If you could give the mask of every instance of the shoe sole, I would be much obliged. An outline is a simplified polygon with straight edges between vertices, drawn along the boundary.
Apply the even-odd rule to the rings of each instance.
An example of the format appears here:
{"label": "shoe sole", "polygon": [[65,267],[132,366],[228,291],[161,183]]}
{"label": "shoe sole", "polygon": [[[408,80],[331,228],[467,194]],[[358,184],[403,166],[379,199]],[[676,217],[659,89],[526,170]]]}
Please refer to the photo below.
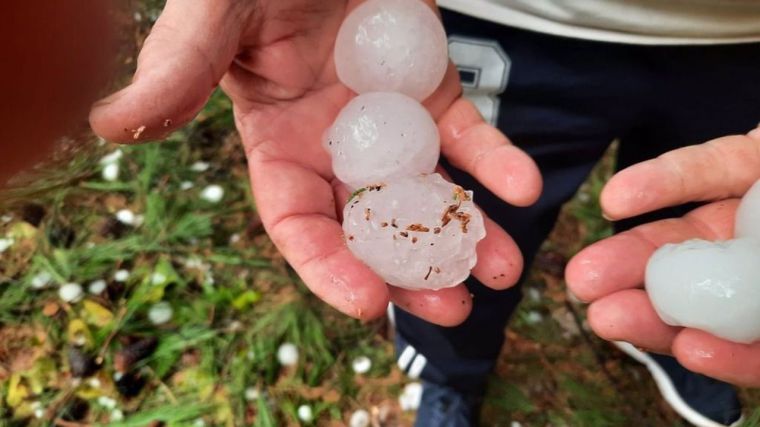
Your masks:
{"label": "shoe sole", "polygon": [[670,378],[658,363],[647,354],[639,350],[630,343],[619,341],[614,341],[613,344],[624,353],[645,366],[652,376],[661,394],[665,400],[680,416],[693,425],[697,427],[738,427],[745,421],[743,416],[738,420],[729,426],[718,423],[706,417],[687,404],[681,397]]}

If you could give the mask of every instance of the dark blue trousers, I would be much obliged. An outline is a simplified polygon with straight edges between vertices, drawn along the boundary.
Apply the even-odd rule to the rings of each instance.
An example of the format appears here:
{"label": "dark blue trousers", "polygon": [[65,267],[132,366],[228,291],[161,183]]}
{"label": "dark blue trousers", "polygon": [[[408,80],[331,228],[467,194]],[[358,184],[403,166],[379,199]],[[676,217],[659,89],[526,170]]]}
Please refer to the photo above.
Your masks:
{"label": "dark blue trousers", "polygon": [[[466,92],[486,116],[514,142],[533,157],[542,171],[545,185],[540,201],[528,208],[513,208],[500,200],[467,174],[444,164],[455,181],[474,192],[477,203],[516,240],[525,258],[526,270],[556,222],[561,205],[571,198],[613,140],[620,139],[617,168],[623,168],[682,146],[701,143],[717,137],[748,132],[760,123],[760,44],[679,47],[639,46],[577,40],[518,30],[444,10],[443,20],[450,37],[451,58],[458,64]],[[430,324],[395,307],[397,330],[401,337],[428,360],[421,378],[469,393],[482,391],[504,342],[504,330],[521,297],[520,286],[504,291],[493,291],[472,278],[466,283],[474,298],[473,313],[460,327],[447,328]],[[680,216],[692,207],[680,206],[618,223],[615,228],[622,230],[658,218]]]}

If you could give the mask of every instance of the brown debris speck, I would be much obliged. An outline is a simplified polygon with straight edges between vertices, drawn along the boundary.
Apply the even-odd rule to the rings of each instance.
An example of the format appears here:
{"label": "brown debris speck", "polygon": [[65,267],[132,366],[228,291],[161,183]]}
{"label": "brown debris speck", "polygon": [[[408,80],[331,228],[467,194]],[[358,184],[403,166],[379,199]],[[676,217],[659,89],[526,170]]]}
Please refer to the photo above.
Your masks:
{"label": "brown debris speck", "polygon": [[349,241],[353,241],[354,240],[354,236],[353,235],[349,235],[348,238]]}
{"label": "brown debris speck", "polygon": [[441,232],[441,228],[439,227],[435,227],[434,230],[434,234],[440,234]]}
{"label": "brown debris speck", "polygon": [[407,238],[410,235],[406,232],[400,232],[399,234],[403,237]]}
{"label": "brown debris speck", "polygon": [[384,185],[386,184],[374,184],[376,185],[371,185],[367,187],[368,191],[379,191],[386,186]]}
{"label": "brown debris speck", "polygon": [[428,271],[424,278],[424,280],[428,280],[430,275],[433,270],[432,266],[430,266]]}
{"label": "brown debris speck", "polygon": [[418,240],[418,238],[417,237],[413,237],[412,240],[412,242],[413,244],[417,242]]}
{"label": "brown debris speck", "polygon": [[411,224],[405,229],[409,231],[420,232],[429,232],[430,230],[429,228],[424,226],[421,224]]}
{"label": "brown debris speck", "polygon": [[370,208],[366,208],[365,211],[365,220],[369,221],[371,216],[371,210]]}
{"label": "brown debris speck", "polygon": [[391,221],[391,226],[395,228],[398,228],[398,225],[396,224],[396,220],[394,217]]}
{"label": "brown debris speck", "polygon": [[387,227],[389,224],[387,222],[383,222],[379,225],[382,225],[380,226],[384,228]]}
{"label": "brown debris speck", "polygon": [[440,274],[441,273],[441,269],[438,267],[436,267],[435,266],[434,271],[436,274]]}
{"label": "brown debris speck", "polygon": [[138,140],[144,131],[145,131],[146,127],[147,126],[143,125],[138,128],[132,131],[133,135],[132,135],[134,140]]}
{"label": "brown debris speck", "polygon": [[163,127],[166,128],[170,127],[172,125],[173,121],[170,119],[165,119],[163,123]]}
{"label": "brown debris speck", "polygon": [[470,201],[471,199],[469,195],[467,193],[463,188],[459,186],[455,186],[454,191],[454,200],[461,202],[462,201]]}

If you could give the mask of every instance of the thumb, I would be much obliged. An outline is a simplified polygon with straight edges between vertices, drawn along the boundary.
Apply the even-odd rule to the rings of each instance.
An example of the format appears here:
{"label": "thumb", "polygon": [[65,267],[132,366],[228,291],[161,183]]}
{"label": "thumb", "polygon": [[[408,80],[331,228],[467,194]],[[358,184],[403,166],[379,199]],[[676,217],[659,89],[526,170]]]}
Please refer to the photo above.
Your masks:
{"label": "thumb", "polygon": [[109,140],[120,142],[130,142],[158,139],[190,121],[203,106],[234,58],[237,51],[241,33],[250,16],[252,9],[247,2],[227,1],[188,2],[184,0],[169,0],[146,41],[138,58],[137,70],[131,85],[94,104],[90,113],[90,123],[95,133]]}

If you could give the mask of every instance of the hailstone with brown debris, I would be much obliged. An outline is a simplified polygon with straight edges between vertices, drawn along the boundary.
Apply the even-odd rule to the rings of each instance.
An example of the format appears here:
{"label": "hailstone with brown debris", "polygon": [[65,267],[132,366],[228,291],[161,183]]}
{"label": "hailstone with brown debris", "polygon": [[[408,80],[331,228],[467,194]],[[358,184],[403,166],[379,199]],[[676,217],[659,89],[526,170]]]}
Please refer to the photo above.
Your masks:
{"label": "hailstone with brown debris", "polygon": [[472,201],[472,194],[445,180],[438,173],[398,178],[382,184],[370,186],[358,191],[345,207],[343,227],[348,245],[352,252],[391,285],[409,289],[440,289],[458,285],[468,277],[477,260],[476,244],[486,236],[483,217]]}

